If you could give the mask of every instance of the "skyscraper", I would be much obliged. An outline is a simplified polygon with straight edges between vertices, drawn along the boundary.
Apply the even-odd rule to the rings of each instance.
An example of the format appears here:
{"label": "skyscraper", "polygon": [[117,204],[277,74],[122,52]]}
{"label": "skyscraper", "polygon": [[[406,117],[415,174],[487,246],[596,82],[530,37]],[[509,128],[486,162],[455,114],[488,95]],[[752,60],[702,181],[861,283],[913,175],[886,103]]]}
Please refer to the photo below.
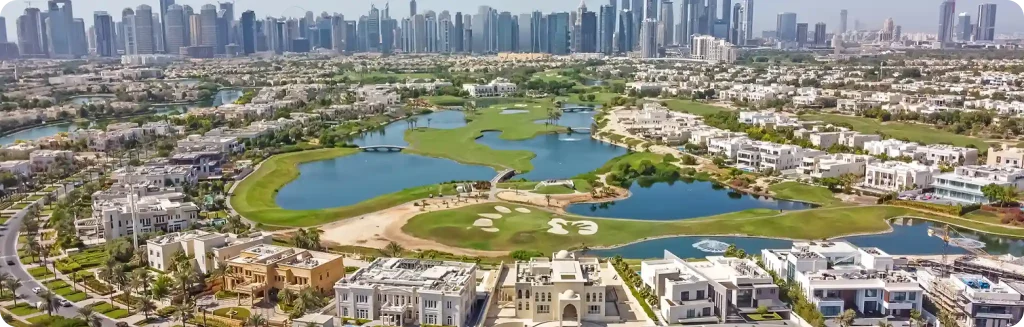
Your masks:
{"label": "skyscraper", "polygon": [[[658,44],[664,47],[671,46],[674,42],[674,21],[673,8],[671,0],[663,0],[661,4],[661,9],[659,18],[657,35],[658,39]],[[717,0],[711,0],[712,2]]]}
{"label": "skyscraper", "polygon": [[705,34],[710,31],[706,30],[705,18],[706,8],[702,0],[686,0],[683,4],[688,4],[684,12],[683,22],[684,26],[679,30],[684,34],[682,38],[684,45],[688,45],[693,35]]}
{"label": "skyscraper", "polygon": [[[201,7],[199,15],[199,26],[200,30],[198,34],[200,36],[198,46],[208,46],[217,49],[217,7],[211,4],[206,4]],[[288,38],[284,38],[281,42],[288,42],[285,40],[291,40]],[[280,46],[284,46],[282,43]]]}
{"label": "skyscraper", "polygon": [[584,11],[580,17],[581,45],[582,46],[576,50],[586,53],[592,53],[597,52],[598,21],[596,13],[592,11]]}
{"label": "skyscraper", "polygon": [[84,20],[80,18],[75,18],[72,22],[70,33],[70,41],[71,51],[74,57],[80,57],[88,54],[88,40]]}
{"label": "skyscraper", "polygon": [[776,30],[778,39],[785,41],[797,41],[797,14],[790,12],[779,13],[777,17],[777,26]]}
{"label": "skyscraper", "polygon": [[976,29],[975,35],[976,33],[975,41],[994,41],[997,8],[996,4],[987,3],[979,5]]}
{"label": "skyscraper", "polygon": [[533,26],[533,13],[523,13],[518,16],[517,20],[518,28],[518,33],[517,37],[518,47],[516,50],[519,52],[533,52],[533,37],[534,33]]}
{"label": "skyscraper", "polygon": [[125,8],[122,12],[122,27],[120,31],[124,44],[124,54],[129,55],[134,55],[138,54],[137,52],[135,24],[135,12],[130,8]]}
{"label": "skyscraper", "polygon": [[745,42],[745,37],[742,33],[743,19],[744,14],[743,7],[741,3],[738,2],[733,5],[732,14],[732,22],[730,25],[732,38],[731,36],[730,42],[736,45],[743,45]]}
{"label": "skyscraper", "polygon": [[156,49],[154,35],[154,25],[152,8],[148,5],[143,4],[138,6],[135,11],[133,29],[134,27],[135,39],[135,49],[134,54],[152,54],[156,53]]}
{"label": "skyscraper", "polygon": [[952,41],[955,19],[955,0],[946,0],[941,3],[940,7],[937,41],[940,47],[945,47]]}
{"label": "skyscraper", "polygon": [[197,45],[191,42],[191,37],[192,33],[191,28],[190,19],[195,13],[194,9],[188,5],[183,5],[183,23],[185,27],[184,35],[185,45],[188,46]]}
{"label": "skyscraper", "polygon": [[412,17],[416,15],[417,13],[417,7],[416,0],[410,0],[410,12],[409,17]]}
{"label": "skyscraper", "polygon": [[0,17],[0,43],[6,43],[8,42],[7,31],[6,20],[4,17]]}
{"label": "skyscraper", "polygon": [[549,53],[557,55],[565,55],[569,53],[569,13],[565,12],[553,13],[547,16],[547,27],[549,47]]}
{"label": "skyscraper", "polygon": [[806,43],[808,39],[808,23],[798,23],[796,26],[796,35],[795,40],[798,46],[802,48]]}
{"label": "skyscraper", "polygon": [[366,51],[373,52],[380,52],[380,44],[381,42],[380,37],[381,33],[380,24],[381,19],[379,10],[373,5],[371,5],[368,15],[366,29],[367,29],[365,43],[366,41]]}
{"label": "skyscraper", "polygon": [[657,19],[658,11],[658,5],[657,0],[644,0],[644,19]]}
{"label": "skyscraper", "polygon": [[164,29],[165,41],[166,46],[165,51],[170,54],[179,54],[182,47],[186,47],[186,18],[184,15],[184,10],[181,5],[171,4],[165,11],[162,25]]}
{"label": "skyscraper", "polygon": [[618,39],[617,50],[620,53],[625,53],[632,52],[635,41],[633,29],[635,25],[633,22],[633,14],[630,9],[623,9],[619,15]]}
{"label": "skyscraper", "polygon": [[827,42],[827,38],[826,25],[824,22],[819,22],[815,24],[813,40],[813,44],[818,47],[825,46]]}
{"label": "skyscraper", "polygon": [[894,34],[895,32],[895,25],[893,20],[891,17],[886,19],[883,23],[882,29],[879,32],[879,41],[884,43],[887,42],[891,42],[895,40]]}
{"label": "skyscraper", "polygon": [[254,11],[250,10],[242,12],[240,26],[241,26],[242,48],[244,54],[253,54],[256,50],[255,44],[256,18]]}
{"label": "skyscraper", "polygon": [[[629,8],[633,14],[633,38],[635,40],[639,40],[640,32],[644,20],[645,0],[633,0]],[[636,47],[636,44],[632,45]]]}
{"label": "skyscraper", "polygon": [[460,12],[456,12],[454,19],[453,42],[453,51],[461,53],[465,51],[464,42],[464,36],[465,28],[463,14]]}
{"label": "skyscraper", "polygon": [[614,46],[613,42],[615,38],[615,25],[616,21],[615,17],[616,15],[614,7],[610,5],[605,5],[599,7],[599,29],[598,36],[599,42],[598,51],[605,54],[611,54],[614,50]]}
{"label": "skyscraper", "polygon": [[513,33],[513,19],[511,13],[507,11],[503,11],[498,15],[497,30],[498,52],[510,52],[515,50],[513,47],[514,39],[518,36]]}
{"label": "skyscraper", "polygon": [[[169,38],[167,34],[167,25],[169,21],[167,11],[170,6],[175,4],[175,0],[159,0],[159,9],[161,24],[160,28],[160,32],[163,37],[164,42],[165,41],[164,47],[167,51],[177,54],[177,52],[171,52],[172,47],[166,43],[167,42],[174,37]],[[187,22],[184,22],[185,17],[181,22],[182,25],[187,25]]]}
{"label": "skyscraper", "polygon": [[972,22],[971,17],[967,12],[962,12],[957,16],[955,30],[955,35],[957,40],[962,41],[969,41],[975,36],[974,32],[974,27]]}
{"label": "skyscraper", "polygon": [[73,46],[72,26],[73,22],[73,7],[70,0],[48,0],[48,11],[45,20],[46,27],[45,31],[48,37],[50,53],[51,56],[56,57],[68,58],[75,56],[72,50]]}
{"label": "skyscraper", "polygon": [[656,30],[657,23],[655,19],[646,19],[641,28],[641,32],[640,49],[642,58],[653,58],[657,57],[658,49],[655,28]]}
{"label": "skyscraper", "polygon": [[848,14],[848,10],[844,9],[840,11],[839,31],[838,29],[839,34],[845,33],[847,30]]}
{"label": "skyscraper", "polygon": [[41,11],[37,8],[26,8],[23,15],[18,18],[16,22],[17,26],[17,35],[20,51],[23,56],[41,57],[48,55],[44,46],[46,43],[44,36],[43,21],[41,15]]}

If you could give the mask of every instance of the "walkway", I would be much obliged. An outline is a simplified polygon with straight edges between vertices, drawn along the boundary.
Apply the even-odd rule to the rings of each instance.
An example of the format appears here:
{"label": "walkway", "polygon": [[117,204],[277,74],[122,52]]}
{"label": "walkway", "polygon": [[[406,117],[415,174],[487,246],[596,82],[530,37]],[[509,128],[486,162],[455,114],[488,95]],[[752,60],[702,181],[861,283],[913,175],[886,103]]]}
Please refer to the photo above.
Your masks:
{"label": "walkway", "polygon": [[388,145],[376,145],[372,146],[366,146],[358,148],[363,151],[401,151],[406,149],[406,146]]}
{"label": "walkway", "polygon": [[502,181],[510,178],[515,175],[516,171],[513,169],[508,169],[501,171],[490,181],[491,185],[490,191],[488,196],[493,199],[498,189],[497,185]]}

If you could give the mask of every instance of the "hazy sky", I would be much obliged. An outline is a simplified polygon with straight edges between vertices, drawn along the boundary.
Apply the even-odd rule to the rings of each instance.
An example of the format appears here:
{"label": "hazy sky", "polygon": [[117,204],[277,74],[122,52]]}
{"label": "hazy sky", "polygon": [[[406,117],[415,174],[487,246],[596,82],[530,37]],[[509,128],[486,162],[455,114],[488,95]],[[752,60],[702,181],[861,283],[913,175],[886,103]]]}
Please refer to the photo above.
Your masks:
{"label": "hazy sky", "polygon": [[[854,21],[859,20],[868,28],[880,28],[886,17],[892,17],[897,25],[902,25],[904,33],[921,32],[935,33],[937,29],[940,0],[754,0],[756,36],[762,30],[775,30],[777,12],[797,12],[799,22],[807,22],[812,26],[818,22],[826,23],[830,32],[838,27],[839,11],[845,9],[849,10],[849,28],[853,28]],[[301,16],[308,10],[318,14],[322,12],[340,12],[348,19],[354,19],[368,11],[372,3],[382,8],[386,0],[236,0],[235,5],[236,20],[244,10],[255,10],[257,17],[274,16]],[[437,12],[448,10],[452,12],[475,13],[479,5],[488,5],[500,11],[509,11],[515,14],[538,10],[544,12],[575,10],[579,5],[579,0],[520,0],[516,1],[486,0],[417,0],[418,11],[433,10]],[[968,12],[973,20],[977,19],[977,6],[982,3],[993,3],[998,5],[996,33],[1024,32],[1024,10],[1011,0],[957,0],[957,12]],[[87,27],[92,25],[92,12],[99,10],[107,11],[119,21],[121,10],[127,7],[135,7],[143,3],[148,4],[157,12],[158,0],[73,0],[75,17],[85,19]],[[22,1],[0,0],[0,4],[10,1],[0,12],[0,16],[6,17],[9,38],[13,41],[16,34],[15,21],[27,5]],[[406,17],[409,13],[409,2],[404,1],[390,1],[392,18]],[[190,5],[198,11],[201,5],[216,1],[194,0],[178,0],[177,3]],[[594,11],[601,5],[607,4],[609,0],[585,0],[588,9]],[[45,8],[45,0],[36,0],[31,3],[36,7]],[[681,0],[674,0],[676,16]]]}

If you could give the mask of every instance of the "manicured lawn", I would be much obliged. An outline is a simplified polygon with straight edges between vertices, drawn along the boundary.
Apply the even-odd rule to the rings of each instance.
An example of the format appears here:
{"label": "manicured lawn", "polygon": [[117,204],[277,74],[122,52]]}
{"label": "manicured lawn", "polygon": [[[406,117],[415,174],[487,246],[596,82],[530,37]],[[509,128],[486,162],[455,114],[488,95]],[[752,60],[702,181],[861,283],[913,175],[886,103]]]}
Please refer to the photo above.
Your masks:
{"label": "manicured lawn", "polygon": [[103,314],[108,317],[114,319],[119,319],[127,317],[130,315],[126,309],[115,309],[115,310],[104,313]]}
{"label": "manicured lawn", "polygon": [[[466,115],[471,121],[464,127],[453,129],[433,129],[423,128],[406,131],[405,138],[412,147],[405,151],[432,157],[448,158],[462,163],[484,165],[500,170],[511,168],[523,173],[533,169],[531,161],[536,155],[532,152],[524,150],[496,150],[477,142],[476,139],[482,136],[484,131],[501,131],[500,138],[507,140],[525,140],[541,134],[564,130],[564,127],[534,123],[534,121],[548,119],[548,110],[554,106],[547,102],[534,102],[522,107],[511,104],[496,105],[486,109],[481,109]],[[529,111],[527,113],[508,115],[499,114],[506,108],[510,108]]]}
{"label": "manicured lawn", "polygon": [[326,159],[356,153],[359,149],[345,149],[332,148],[289,153],[275,156],[265,161],[259,169],[237,186],[231,199],[234,209],[248,219],[269,225],[301,227],[318,225],[371,212],[377,211],[414,200],[428,197],[431,194],[454,194],[454,186],[447,184],[442,186],[432,185],[412,188],[381,196],[349,206],[315,210],[288,210],[278,207],[274,199],[278,190],[289,182],[297,178],[299,173],[297,167],[301,163]]}
{"label": "manicured lawn", "polygon": [[428,96],[422,97],[425,101],[438,106],[460,106],[464,105],[466,100],[464,98],[453,96]]}
{"label": "manicured lawn", "polygon": [[30,203],[19,202],[10,207],[9,209],[16,210],[24,209],[30,205]]}
{"label": "manicured lawn", "polygon": [[794,182],[785,182],[772,185],[768,188],[777,198],[807,202],[823,205],[830,205],[842,202],[834,197],[833,193],[826,188]]}
{"label": "manicured lawn", "polygon": [[498,188],[507,189],[530,190],[535,189],[539,182],[503,182],[497,184]]}
{"label": "manicured lawn", "polygon": [[905,139],[924,144],[933,144],[946,143],[964,147],[972,144],[979,149],[986,149],[990,146],[982,139],[956,134],[936,128],[935,126],[923,124],[914,124],[898,122],[891,122],[881,123],[876,119],[830,114],[802,115],[800,119],[806,121],[823,121],[829,123],[848,123],[857,131],[864,133],[885,134],[888,138]]}
{"label": "manicured lawn", "polygon": [[[213,314],[219,316],[244,321],[248,319],[251,313],[248,309],[240,307],[230,307],[226,308],[222,308],[214,310]],[[229,315],[230,311],[236,311],[234,316]]]}
{"label": "manicured lawn", "polygon": [[71,302],[78,302],[91,298],[87,293],[81,291],[77,291],[66,295],[62,295],[65,299]]}
{"label": "manicured lawn", "polygon": [[[614,93],[602,92],[592,93],[572,94],[567,97],[560,97],[557,99],[567,103],[581,104],[592,105],[603,104],[610,101],[616,97],[623,97],[624,95]],[[595,98],[594,101],[584,101],[580,99],[580,96],[586,94],[594,94]]]}
{"label": "manicured lawn", "polygon": [[723,111],[729,111],[728,108],[716,106],[688,100],[682,100],[674,99],[672,100],[666,100],[666,105],[670,110],[689,113],[697,115],[709,115]]}
{"label": "manicured lawn", "polygon": [[41,311],[32,306],[27,303],[21,302],[16,305],[5,306],[5,308],[13,314],[19,316],[23,316],[30,315]]}
{"label": "manicured lawn", "polygon": [[[481,213],[497,213],[492,202],[450,210],[425,213],[412,218],[403,228],[404,233],[461,248],[508,251],[527,248],[548,251],[581,246],[612,246],[650,237],[682,235],[732,235],[817,240],[856,233],[884,232],[890,228],[887,219],[904,216],[912,216],[987,232],[1024,237],[1024,230],[978,223],[966,219],[943,217],[899,207],[882,206],[832,207],[780,213],[776,210],[755,209],[708,217],[670,221],[651,221],[591,218],[567,215],[558,215],[530,207],[531,213],[512,212],[492,221],[499,232],[489,233],[471,226]],[[548,233],[548,222],[554,216],[570,221],[587,219],[598,224],[598,232],[593,235],[579,235],[576,229],[570,226],[564,227],[570,232],[567,236]],[[523,207],[515,204],[503,204],[510,208]]]}
{"label": "manicured lawn", "polygon": [[29,274],[37,279],[44,279],[53,278],[55,275],[46,267],[36,267],[28,269]]}
{"label": "manicured lawn", "polygon": [[570,194],[575,193],[575,190],[563,185],[548,185],[550,186],[545,186],[538,189],[533,193],[542,194]]}

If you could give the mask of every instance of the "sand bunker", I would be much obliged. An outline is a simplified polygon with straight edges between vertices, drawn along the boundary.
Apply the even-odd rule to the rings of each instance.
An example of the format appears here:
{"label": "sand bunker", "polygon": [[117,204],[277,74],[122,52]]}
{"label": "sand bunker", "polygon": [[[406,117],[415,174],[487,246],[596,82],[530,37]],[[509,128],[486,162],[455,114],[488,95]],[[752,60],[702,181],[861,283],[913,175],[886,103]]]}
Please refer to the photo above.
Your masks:
{"label": "sand bunker", "polygon": [[473,226],[480,227],[492,227],[493,225],[493,221],[489,219],[477,219],[473,224]]}
{"label": "sand bunker", "polygon": [[481,228],[482,231],[491,233],[495,233],[499,231],[499,229],[497,228]]}
{"label": "sand bunker", "polygon": [[490,219],[501,219],[502,217],[502,215],[501,214],[489,213],[482,213],[478,216]]}
{"label": "sand bunker", "polygon": [[550,233],[560,235],[566,235],[570,232],[563,227],[569,225],[577,227],[579,235],[593,235],[597,233],[598,227],[596,223],[592,221],[576,221],[570,222],[560,218],[553,218],[547,223],[552,227],[546,231]]}
{"label": "sand bunker", "polygon": [[520,213],[530,213],[531,211],[529,209],[523,208],[517,208],[514,210]]}
{"label": "sand bunker", "polygon": [[503,206],[495,206],[494,209],[499,212],[505,214],[513,212],[508,208]]}

